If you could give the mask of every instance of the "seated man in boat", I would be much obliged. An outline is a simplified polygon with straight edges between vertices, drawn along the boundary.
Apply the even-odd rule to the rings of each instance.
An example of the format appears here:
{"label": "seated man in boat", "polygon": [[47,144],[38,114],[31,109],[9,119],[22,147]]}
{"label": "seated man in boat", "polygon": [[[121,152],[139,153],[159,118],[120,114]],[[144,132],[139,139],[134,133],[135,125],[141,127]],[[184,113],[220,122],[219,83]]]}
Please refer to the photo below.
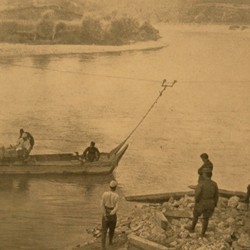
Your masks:
{"label": "seated man in boat", "polygon": [[97,161],[98,161],[100,157],[100,153],[97,147],[95,147],[95,142],[92,141],[89,147],[87,147],[84,151],[82,156],[85,160],[90,162]]}
{"label": "seated man in boat", "polygon": [[23,137],[21,136],[25,133],[27,136],[28,141],[29,140],[30,145],[29,154],[33,148],[35,143],[34,138],[31,134],[32,133],[26,132],[22,129],[20,129],[20,134],[19,139]]}
{"label": "seated man in boat", "polygon": [[201,160],[202,158],[203,164],[198,170],[199,179],[198,182],[202,181],[203,178],[202,173],[205,168],[205,170],[208,169],[212,172],[213,168],[213,164],[209,159],[209,157],[207,153],[202,153],[200,156]]}

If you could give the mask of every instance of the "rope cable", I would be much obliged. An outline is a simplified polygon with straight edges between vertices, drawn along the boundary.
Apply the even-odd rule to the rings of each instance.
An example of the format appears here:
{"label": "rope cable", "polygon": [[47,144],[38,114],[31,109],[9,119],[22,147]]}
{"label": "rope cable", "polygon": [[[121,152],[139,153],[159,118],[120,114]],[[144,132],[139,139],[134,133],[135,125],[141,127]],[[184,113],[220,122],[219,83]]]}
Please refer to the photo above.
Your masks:
{"label": "rope cable", "polygon": [[[99,74],[84,72],[77,71],[63,70],[54,69],[44,68],[36,66],[27,65],[13,64],[6,63],[2,61],[0,61],[0,64],[9,65],[16,67],[27,68],[42,70],[56,72],[73,74],[86,75],[98,77],[102,77],[109,78],[118,79],[131,80],[149,82],[159,82],[159,80],[149,79],[141,78],[137,78],[122,76],[116,76],[101,74]],[[186,83],[212,83],[210,82],[217,83],[226,83],[224,82],[233,83],[250,83],[250,80],[208,80],[210,81],[202,80],[178,80],[179,82]]]}
{"label": "rope cable", "polygon": [[159,94],[155,100],[144,115],[143,116],[139,122],[126,138],[123,143],[125,143],[133,134],[146,118],[150,112],[154,107],[168,86],[169,87],[173,87],[174,85],[177,81],[175,80],[170,84],[164,84],[166,83],[166,79],[164,79],[161,86],[162,86],[162,89]]}

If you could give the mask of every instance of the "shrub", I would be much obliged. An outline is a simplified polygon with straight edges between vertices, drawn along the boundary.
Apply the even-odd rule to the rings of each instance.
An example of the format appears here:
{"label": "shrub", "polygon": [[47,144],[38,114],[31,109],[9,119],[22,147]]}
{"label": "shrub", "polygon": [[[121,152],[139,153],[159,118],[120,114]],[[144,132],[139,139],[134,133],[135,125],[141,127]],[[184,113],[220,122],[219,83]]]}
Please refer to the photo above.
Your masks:
{"label": "shrub", "polygon": [[139,30],[138,39],[139,40],[143,40],[141,41],[148,40],[155,40],[159,39],[160,35],[159,37],[159,31],[152,26],[149,22],[144,22],[141,26]]}
{"label": "shrub", "polygon": [[55,14],[54,10],[47,10],[43,12],[42,15],[42,19],[44,20],[47,19],[45,20],[51,19],[55,19]]}
{"label": "shrub", "polygon": [[65,33],[66,28],[66,24],[64,22],[60,22],[56,24],[54,30],[54,36],[56,37],[60,37],[60,36],[64,31]]}
{"label": "shrub", "polygon": [[18,30],[18,23],[14,21],[3,21],[1,22],[0,23],[0,32],[4,34],[13,34],[17,32]]}
{"label": "shrub", "polygon": [[114,20],[111,22],[110,35],[111,39],[118,42],[119,43],[124,43],[128,41],[129,40],[133,40],[138,33],[139,31],[139,24],[136,20],[131,18],[124,17],[119,19]]}
{"label": "shrub", "polygon": [[37,25],[37,34],[40,38],[45,39],[53,39],[54,33],[54,25],[55,27],[54,21],[50,20],[44,20],[44,19],[40,21]]}
{"label": "shrub", "polygon": [[80,34],[83,43],[91,44],[94,43],[101,43],[101,42],[103,39],[104,32],[103,31],[101,23],[99,19],[95,19],[90,17],[83,19],[81,26]]}
{"label": "shrub", "polygon": [[[1,22],[0,23],[0,41],[5,42],[13,41],[12,36],[19,36],[17,35],[18,29],[18,23],[14,21],[3,21]],[[15,41],[13,42],[17,42],[19,41]]]}

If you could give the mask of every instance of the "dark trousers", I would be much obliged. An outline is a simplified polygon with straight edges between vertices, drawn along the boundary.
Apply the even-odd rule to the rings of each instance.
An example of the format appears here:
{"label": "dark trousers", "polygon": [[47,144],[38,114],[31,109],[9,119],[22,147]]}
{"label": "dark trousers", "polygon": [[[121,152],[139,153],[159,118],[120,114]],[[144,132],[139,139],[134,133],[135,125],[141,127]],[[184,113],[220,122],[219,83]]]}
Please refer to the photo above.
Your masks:
{"label": "dark trousers", "polygon": [[205,209],[199,210],[201,209],[194,208],[193,215],[193,219],[191,228],[194,230],[196,225],[198,221],[198,218],[202,215],[203,215],[202,228],[202,233],[200,234],[204,235],[207,230],[208,225],[209,223],[209,219],[212,215],[214,211],[214,209]]}
{"label": "dark trousers", "polygon": [[112,244],[112,242],[114,235],[116,225],[117,221],[117,215],[115,214],[116,215],[103,216],[102,219],[102,248],[105,249],[106,239],[107,232],[109,229],[109,244]]}
{"label": "dark trousers", "polygon": [[29,151],[26,149],[21,149],[17,151],[17,157],[19,160],[23,160],[27,158],[29,155]]}

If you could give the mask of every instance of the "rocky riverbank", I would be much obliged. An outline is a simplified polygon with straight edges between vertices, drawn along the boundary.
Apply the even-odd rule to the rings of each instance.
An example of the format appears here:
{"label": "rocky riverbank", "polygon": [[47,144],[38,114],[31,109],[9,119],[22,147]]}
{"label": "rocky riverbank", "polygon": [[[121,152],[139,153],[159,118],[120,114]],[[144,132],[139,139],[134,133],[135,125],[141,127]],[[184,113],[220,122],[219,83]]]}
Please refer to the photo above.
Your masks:
{"label": "rocky riverbank", "polygon": [[[108,248],[112,250],[139,249],[136,242],[139,238],[138,246],[142,247],[145,244],[158,244],[155,249],[162,247],[162,249],[177,249],[188,250],[192,249],[207,250],[223,250],[232,249],[243,250],[250,249],[250,212],[247,208],[245,203],[240,202],[239,198],[235,196],[228,199],[224,198],[220,198],[216,209],[213,216],[210,220],[208,230],[205,238],[200,238],[201,226],[201,220],[197,225],[195,233],[191,233],[184,229],[184,226],[191,223],[192,211],[194,204],[194,197],[187,195],[179,200],[172,199],[162,204],[137,204],[128,216],[123,216],[119,214],[119,219],[116,231],[116,236],[114,245]],[[100,226],[88,230],[88,233],[93,235],[93,241],[77,246],[71,249],[86,250],[93,249],[100,249],[100,245],[101,227]],[[136,241],[127,239],[132,235],[136,237]]]}

